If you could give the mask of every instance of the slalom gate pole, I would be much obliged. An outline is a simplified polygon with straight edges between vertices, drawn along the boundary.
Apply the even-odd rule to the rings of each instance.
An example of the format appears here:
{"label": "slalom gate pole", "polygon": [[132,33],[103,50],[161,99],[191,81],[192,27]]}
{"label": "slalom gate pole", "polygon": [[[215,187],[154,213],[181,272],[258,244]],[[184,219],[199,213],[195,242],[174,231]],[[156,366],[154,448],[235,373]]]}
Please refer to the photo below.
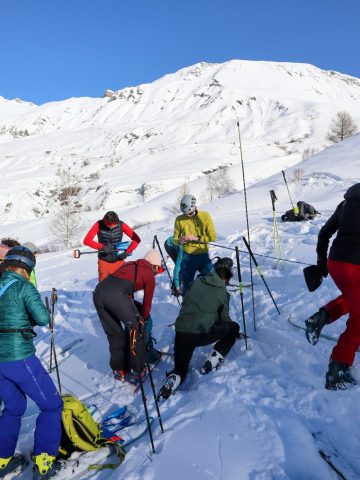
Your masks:
{"label": "slalom gate pole", "polygon": [[57,359],[56,352],[55,341],[54,328],[55,308],[58,298],[56,289],[52,288],[50,300],[51,309],[49,306],[49,301],[47,296],[45,299],[47,308],[50,314],[50,319],[49,328],[51,337],[50,354],[50,360],[49,373],[53,372],[52,371],[52,362],[54,357],[54,361],[59,389],[60,394],[62,393],[60,377]]}
{"label": "slalom gate pole", "polygon": [[263,275],[251,249],[245,237],[242,237],[247,249],[253,260],[258,272],[260,275],[269,294],[278,313],[280,315],[281,313],[275,301],[271,292]]}
{"label": "slalom gate pole", "polygon": [[[249,220],[247,200],[247,195],[245,179],[244,163],[243,158],[242,145],[240,129],[240,123],[241,122],[237,121],[238,134],[239,138],[239,143],[241,162],[242,167],[243,187],[244,191],[245,209],[246,214],[247,232],[247,236],[249,245],[250,247],[250,239]],[[250,255],[249,264],[250,262],[250,276],[251,290],[252,298],[253,320],[254,329],[256,332],[256,325],[255,302],[254,297],[253,278],[252,259]]]}
{"label": "slalom gate pole", "polygon": [[242,317],[243,321],[243,325],[245,344],[246,350],[248,349],[247,340],[246,324],[245,317],[244,303],[243,294],[243,288],[241,270],[240,257],[238,248],[236,245],[235,249],[236,255],[237,268],[239,284],[239,288],[241,303]]}
{"label": "slalom gate pole", "polygon": [[295,207],[292,200],[289,189],[285,174],[284,170],[282,170],[282,174],[286,185],[289,196],[294,213],[297,214],[299,213],[299,211],[298,207]]}
{"label": "slalom gate pole", "polygon": [[[174,290],[175,291],[176,291],[174,281],[170,274],[169,270],[166,263],[165,258],[162,251],[161,247],[158,240],[157,235],[154,235],[153,243],[153,247],[154,249],[156,244],[162,259],[163,263],[164,266],[168,275],[171,286]],[[177,301],[179,305],[180,307],[181,305],[180,301],[177,295]]]}
{"label": "slalom gate pole", "polygon": [[156,453],[155,450],[152,431],[147,405],[147,401],[144,390],[143,381],[140,370],[138,356],[135,350],[134,354],[136,358],[136,364],[137,370],[140,386],[145,414],[151,443],[153,453]]}
{"label": "slalom gate pole", "polygon": [[[274,264],[277,269],[278,261],[281,269],[284,265],[282,254],[281,243],[278,230],[278,226],[276,214],[275,203],[277,200],[277,198],[274,190],[270,190],[270,195],[272,204],[273,216],[273,224],[274,246],[274,256],[275,260]],[[277,248],[278,250],[279,256],[277,256]]]}
{"label": "slalom gate pole", "polygon": [[156,408],[158,418],[160,427],[161,428],[161,432],[164,433],[164,432],[161,415],[160,412],[159,405],[155,389],[152,373],[149,362],[148,362],[146,354],[146,347],[144,341],[143,342],[145,363],[147,368],[150,382],[154,399],[154,401]]}

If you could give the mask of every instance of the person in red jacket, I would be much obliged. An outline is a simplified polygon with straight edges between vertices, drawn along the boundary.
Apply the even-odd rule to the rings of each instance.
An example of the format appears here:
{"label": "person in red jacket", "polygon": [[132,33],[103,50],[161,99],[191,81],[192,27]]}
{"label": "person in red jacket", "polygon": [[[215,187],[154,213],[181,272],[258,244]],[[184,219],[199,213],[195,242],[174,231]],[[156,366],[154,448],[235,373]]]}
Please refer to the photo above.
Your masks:
{"label": "person in red jacket", "polygon": [[[144,333],[145,323],[150,314],[155,284],[155,275],[164,272],[159,252],[155,250],[150,250],[143,259],[127,262],[110,275],[96,286],[93,297],[94,302],[100,321],[108,339],[110,354],[110,365],[116,379],[124,382],[126,373],[131,373],[130,379],[137,379],[137,373],[143,371],[145,363],[145,351],[142,338]],[[139,310],[136,305],[133,296],[134,292],[144,290],[143,302]]]}
{"label": "person in red jacket", "polygon": [[[125,223],[119,220],[118,215],[113,211],[109,211],[104,215],[103,219],[96,222],[86,235],[83,241],[84,245],[88,246],[99,251],[98,256],[98,265],[99,281],[103,280],[109,275],[116,271],[120,266],[124,264],[127,257],[139,244],[141,240],[137,234]],[[116,251],[116,245],[122,241],[123,234],[127,235],[132,241],[129,247],[124,252],[119,255]],[[97,235],[98,239],[97,243],[93,238]]]}

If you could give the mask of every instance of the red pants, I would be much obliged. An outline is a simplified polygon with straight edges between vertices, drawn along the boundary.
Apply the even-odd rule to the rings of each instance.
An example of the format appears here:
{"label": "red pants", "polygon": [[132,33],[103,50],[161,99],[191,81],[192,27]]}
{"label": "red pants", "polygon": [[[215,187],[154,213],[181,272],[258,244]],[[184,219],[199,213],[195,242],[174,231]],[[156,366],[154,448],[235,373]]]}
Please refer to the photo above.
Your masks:
{"label": "red pants", "polygon": [[328,262],[328,269],[330,274],[342,295],[333,300],[323,307],[328,312],[331,323],[349,312],[349,317],[346,325],[346,329],[340,336],[337,344],[334,348],[332,352],[331,358],[341,363],[352,365],[353,363],[356,351],[360,345],[360,265],[345,262],[341,262],[329,259]]}
{"label": "red pants", "polygon": [[110,263],[100,259],[98,259],[98,266],[99,282],[103,280],[110,275],[115,272],[118,268],[122,266],[125,262],[124,260],[120,260],[116,262],[112,263]]}

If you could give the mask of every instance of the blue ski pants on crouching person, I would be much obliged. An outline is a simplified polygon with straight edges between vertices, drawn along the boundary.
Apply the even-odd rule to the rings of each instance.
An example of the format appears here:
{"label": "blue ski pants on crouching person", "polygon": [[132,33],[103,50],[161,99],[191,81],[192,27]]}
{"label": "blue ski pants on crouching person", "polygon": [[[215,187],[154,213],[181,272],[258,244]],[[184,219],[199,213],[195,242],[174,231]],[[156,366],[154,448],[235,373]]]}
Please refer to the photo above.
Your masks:
{"label": "blue ski pants on crouching person", "polygon": [[25,412],[27,403],[26,396],[32,399],[40,409],[40,413],[37,418],[34,436],[34,446],[33,453],[34,457],[44,452],[57,457],[61,435],[61,415],[63,402],[51,378],[35,355],[20,360],[0,363],[0,396],[4,403],[4,409],[0,418],[0,458],[8,458],[14,454],[21,426],[21,418]]}
{"label": "blue ski pants on crouching person", "polygon": [[190,284],[194,279],[195,275],[197,271],[203,276],[209,274],[214,268],[208,253],[194,254],[188,254],[183,251],[183,255],[181,265],[181,272],[183,293],[184,295]]}

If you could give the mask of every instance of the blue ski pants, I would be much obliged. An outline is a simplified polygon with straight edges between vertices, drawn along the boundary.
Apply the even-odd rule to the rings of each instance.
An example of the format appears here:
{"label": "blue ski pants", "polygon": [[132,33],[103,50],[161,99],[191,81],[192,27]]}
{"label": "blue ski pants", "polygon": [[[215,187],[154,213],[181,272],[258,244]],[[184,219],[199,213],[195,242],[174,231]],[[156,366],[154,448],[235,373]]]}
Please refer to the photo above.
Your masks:
{"label": "blue ski pants", "polygon": [[202,275],[206,275],[211,272],[214,268],[208,253],[196,254],[188,254],[183,251],[183,256],[181,264],[181,275],[182,279],[183,295],[186,292],[190,284],[194,279],[195,275],[197,271]]}
{"label": "blue ski pants", "polygon": [[40,413],[37,418],[34,436],[34,443],[33,456],[43,453],[57,456],[61,435],[61,415],[63,402],[51,378],[35,355],[20,360],[0,363],[0,396],[4,403],[4,409],[0,419],[0,458],[8,458],[14,454],[21,426],[21,418],[25,412],[27,403],[26,396],[32,399],[40,409]]}

